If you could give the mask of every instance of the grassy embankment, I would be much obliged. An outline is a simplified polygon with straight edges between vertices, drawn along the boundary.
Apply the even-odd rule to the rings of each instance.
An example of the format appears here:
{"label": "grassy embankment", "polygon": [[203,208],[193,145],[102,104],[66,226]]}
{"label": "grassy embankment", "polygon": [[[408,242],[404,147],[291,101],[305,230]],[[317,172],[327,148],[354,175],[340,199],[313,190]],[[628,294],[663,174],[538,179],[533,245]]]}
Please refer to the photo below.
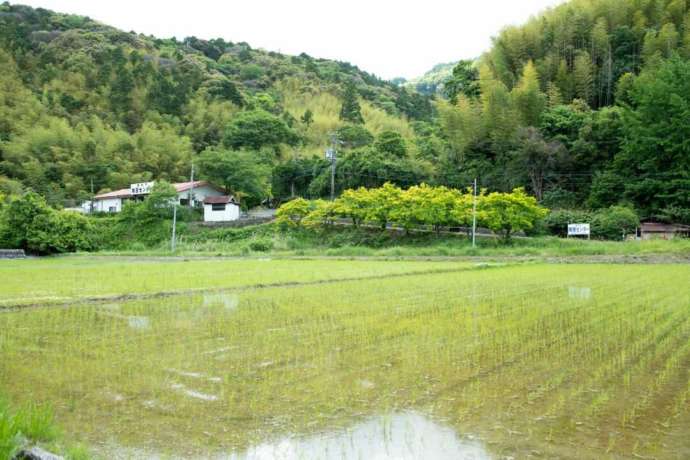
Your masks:
{"label": "grassy embankment", "polygon": [[[507,243],[495,238],[480,235],[477,239],[477,247],[473,248],[467,236],[426,233],[415,233],[408,235],[398,232],[382,232],[376,229],[356,229],[349,227],[340,227],[321,231],[293,230],[284,232],[277,230],[274,224],[256,226],[236,229],[232,228],[190,228],[186,234],[181,235],[176,252],[181,255],[216,255],[243,256],[269,254],[276,256],[405,257],[507,257],[524,256],[545,257],[602,256],[673,255],[684,258],[690,257],[690,239],[615,242],[548,237],[514,238]],[[118,254],[145,254],[170,255],[169,244],[163,244],[158,248],[117,251]]]}

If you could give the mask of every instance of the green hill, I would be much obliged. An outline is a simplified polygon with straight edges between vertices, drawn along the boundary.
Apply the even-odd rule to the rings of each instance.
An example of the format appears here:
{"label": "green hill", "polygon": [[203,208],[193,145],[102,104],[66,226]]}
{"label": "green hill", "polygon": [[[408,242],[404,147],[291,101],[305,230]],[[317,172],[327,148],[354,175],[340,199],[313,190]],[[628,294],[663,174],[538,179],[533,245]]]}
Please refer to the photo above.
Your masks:
{"label": "green hill", "polygon": [[414,135],[409,121],[430,118],[432,109],[428,99],[369,74],[348,63],[315,58],[302,54],[296,57],[253,48],[248,44],[190,37],[183,40],[163,39],[119,30],[84,17],[5,3],[0,6],[0,119],[0,189],[7,194],[27,186],[44,194],[54,204],[89,196],[90,190],[115,189],[139,180],[154,178],[180,180],[188,175],[192,158],[210,147],[227,146],[226,131],[240,113],[263,113],[261,120],[289,130],[292,141],[279,139],[253,146],[258,150],[271,149],[269,166],[296,153],[300,156],[323,155],[330,133],[347,124],[338,116],[346,86],[353,85],[363,115],[365,128],[374,135],[390,129],[409,139]]}
{"label": "green hill", "polygon": [[[506,27],[494,40],[492,48],[477,60],[437,66],[417,82],[386,82],[349,64],[302,55],[289,56],[223,40],[163,39],[121,31],[87,18],[5,3],[0,6],[0,194],[9,196],[32,188],[58,207],[87,197],[92,193],[154,178],[177,180],[187,178],[193,161],[198,175],[224,185],[250,205],[271,197],[280,202],[293,196],[326,197],[330,194],[330,164],[323,160],[323,151],[334,141],[339,144],[335,192],[362,186],[378,187],[387,181],[404,188],[421,182],[465,189],[477,179],[480,188],[505,192],[521,186],[550,208],[598,209],[621,205],[634,208],[643,219],[690,223],[690,123],[690,16],[686,0],[574,0],[545,11],[522,25]],[[434,96],[442,84],[445,98]]]}
{"label": "green hill", "polygon": [[456,62],[438,64],[421,76],[407,81],[403,84],[406,86],[414,89],[418,92],[425,95],[442,94],[444,83],[452,77],[453,69],[457,63]]}

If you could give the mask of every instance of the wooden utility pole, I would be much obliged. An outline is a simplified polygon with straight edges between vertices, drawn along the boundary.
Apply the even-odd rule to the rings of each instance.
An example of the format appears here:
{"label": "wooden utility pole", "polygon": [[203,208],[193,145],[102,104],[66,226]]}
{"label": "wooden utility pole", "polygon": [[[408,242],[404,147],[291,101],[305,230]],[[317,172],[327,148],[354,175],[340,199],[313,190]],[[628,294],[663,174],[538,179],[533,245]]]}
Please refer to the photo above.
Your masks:
{"label": "wooden utility pole", "polygon": [[191,170],[191,174],[190,181],[191,185],[188,198],[189,203],[188,204],[190,208],[194,208],[194,197],[193,193],[194,189],[194,165],[192,161]]}
{"label": "wooden utility pole", "polygon": [[177,204],[176,202],[173,206],[173,221],[172,226],[171,247],[171,252],[175,253],[176,245],[176,214]]}

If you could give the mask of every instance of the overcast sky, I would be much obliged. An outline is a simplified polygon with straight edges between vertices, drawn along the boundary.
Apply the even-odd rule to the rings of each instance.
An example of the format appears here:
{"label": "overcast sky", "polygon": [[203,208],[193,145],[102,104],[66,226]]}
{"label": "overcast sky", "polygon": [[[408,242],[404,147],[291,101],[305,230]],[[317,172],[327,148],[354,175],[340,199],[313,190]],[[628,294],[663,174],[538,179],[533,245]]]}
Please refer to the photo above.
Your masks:
{"label": "overcast sky", "polygon": [[351,0],[196,0],[192,1],[118,0],[20,0],[11,2],[43,7],[61,12],[81,14],[124,30],[154,35],[161,38],[194,36],[205,39],[219,37],[235,42],[244,41],[254,47],[291,54],[305,52],[311,56],[348,61],[383,78],[419,76],[438,63],[476,57],[489,48],[491,38],[506,25],[519,24],[546,8],[563,0]]}

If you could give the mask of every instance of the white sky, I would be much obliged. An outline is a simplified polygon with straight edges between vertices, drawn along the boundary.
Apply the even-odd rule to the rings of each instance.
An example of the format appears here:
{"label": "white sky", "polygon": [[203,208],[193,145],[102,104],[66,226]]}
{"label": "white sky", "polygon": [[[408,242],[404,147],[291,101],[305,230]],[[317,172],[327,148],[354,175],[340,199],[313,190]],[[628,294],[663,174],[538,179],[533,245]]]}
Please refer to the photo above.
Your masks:
{"label": "white sky", "polygon": [[290,54],[305,52],[314,57],[336,59],[353,63],[362,69],[388,79],[399,76],[411,78],[422,74],[438,63],[476,57],[489,48],[491,38],[506,25],[522,23],[545,8],[563,2],[559,0],[385,0],[196,0],[192,1],[114,0],[17,0],[10,3],[21,3],[67,13],[81,14],[127,31],[149,34],[162,38],[194,36],[205,39],[219,37],[235,42],[245,41],[253,47]]}

